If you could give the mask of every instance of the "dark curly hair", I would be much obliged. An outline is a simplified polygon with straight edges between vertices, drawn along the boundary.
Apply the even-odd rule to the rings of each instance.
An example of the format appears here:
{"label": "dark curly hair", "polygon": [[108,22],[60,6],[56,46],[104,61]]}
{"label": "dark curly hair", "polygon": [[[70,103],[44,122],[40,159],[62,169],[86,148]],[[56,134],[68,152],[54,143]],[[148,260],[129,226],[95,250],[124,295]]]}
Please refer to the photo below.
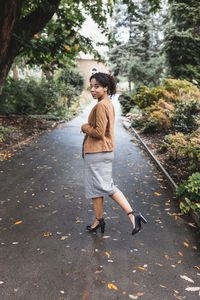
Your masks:
{"label": "dark curly hair", "polygon": [[100,72],[96,72],[98,73],[94,73],[90,78],[90,82],[93,78],[97,80],[100,85],[104,87],[108,87],[108,94],[111,96],[115,94],[116,94],[116,82],[113,76],[110,75],[105,73]]}

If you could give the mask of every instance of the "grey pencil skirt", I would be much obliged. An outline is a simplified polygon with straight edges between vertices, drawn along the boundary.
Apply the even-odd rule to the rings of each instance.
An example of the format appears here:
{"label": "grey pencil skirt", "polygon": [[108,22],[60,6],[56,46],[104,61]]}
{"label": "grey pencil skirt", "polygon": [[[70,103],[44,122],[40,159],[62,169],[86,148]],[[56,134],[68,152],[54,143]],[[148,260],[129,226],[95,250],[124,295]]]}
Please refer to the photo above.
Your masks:
{"label": "grey pencil skirt", "polygon": [[102,197],[106,195],[112,195],[118,191],[118,188],[114,185],[112,175],[112,164],[114,157],[114,153],[112,152],[101,152],[97,153],[85,154],[84,159],[84,176],[85,194],[86,198],[93,198]]}

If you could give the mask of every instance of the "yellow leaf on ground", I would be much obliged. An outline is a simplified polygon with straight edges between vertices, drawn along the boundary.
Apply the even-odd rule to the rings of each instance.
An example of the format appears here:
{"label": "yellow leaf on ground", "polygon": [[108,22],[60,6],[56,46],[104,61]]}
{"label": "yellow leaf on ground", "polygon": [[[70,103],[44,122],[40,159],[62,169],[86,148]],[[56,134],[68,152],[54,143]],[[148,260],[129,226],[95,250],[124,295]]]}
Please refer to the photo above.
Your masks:
{"label": "yellow leaf on ground", "polygon": [[116,286],[113,284],[108,284],[108,288],[111,289],[118,290],[117,286]]}
{"label": "yellow leaf on ground", "polygon": [[177,263],[179,264],[183,261],[180,260],[179,259]]}
{"label": "yellow leaf on ground", "polygon": [[169,256],[166,254],[164,255],[167,260],[169,259]]}
{"label": "yellow leaf on ground", "polygon": [[189,247],[189,244],[185,242],[184,241],[184,245],[187,247]]}
{"label": "yellow leaf on ground", "polygon": [[138,296],[141,296],[145,294],[141,292],[139,292],[135,294]]}
{"label": "yellow leaf on ground", "polygon": [[195,269],[196,267],[199,271],[200,270],[200,266],[195,266]]}
{"label": "yellow leaf on ground", "polygon": [[183,255],[179,250],[178,253],[180,256],[184,256]]}
{"label": "yellow leaf on ground", "polygon": [[166,206],[170,206],[170,203],[166,202],[165,204]]}
{"label": "yellow leaf on ground", "polygon": [[52,233],[48,232],[46,234],[45,232],[43,236],[45,237],[49,237],[52,236]]}
{"label": "yellow leaf on ground", "polygon": [[165,286],[160,284],[160,287],[164,288],[168,288]]}
{"label": "yellow leaf on ground", "polygon": [[147,271],[147,269],[143,267],[136,267],[142,270]]}
{"label": "yellow leaf on ground", "polygon": [[110,255],[108,252],[107,252],[104,253],[108,256],[109,259]]}
{"label": "yellow leaf on ground", "polygon": [[162,195],[156,192],[154,192],[155,195],[159,196]]}
{"label": "yellow leaf on ground", "polygon": [[18,221],[13,224],[16,225],[17,225],[23,222],[24,221]]}
{"label": "yellow leaf on ground", "polygon": [[197,246],[193,246],[193,249],[197,250],[198,249]]}
{"label": "yellow leaf on ground", "polygon": [[88,291],[87,291],[83,294],[82,298],[84,299],[88,297],[89,295]]}

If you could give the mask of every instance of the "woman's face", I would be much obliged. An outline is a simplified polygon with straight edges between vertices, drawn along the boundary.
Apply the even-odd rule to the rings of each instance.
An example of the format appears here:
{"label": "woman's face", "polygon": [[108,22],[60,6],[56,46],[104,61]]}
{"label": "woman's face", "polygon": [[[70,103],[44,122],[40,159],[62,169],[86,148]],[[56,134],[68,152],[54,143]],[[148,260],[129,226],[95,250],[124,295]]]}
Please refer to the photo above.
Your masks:
{"label": "woman's face", "polygon": [[104,98],[104,96],[107,96],[107,93],[108,87],[104,87],[101,85],[100,84],[95,78],[92,78],[90,82],[90,91],[94,99],[98,99],[100,100]]}

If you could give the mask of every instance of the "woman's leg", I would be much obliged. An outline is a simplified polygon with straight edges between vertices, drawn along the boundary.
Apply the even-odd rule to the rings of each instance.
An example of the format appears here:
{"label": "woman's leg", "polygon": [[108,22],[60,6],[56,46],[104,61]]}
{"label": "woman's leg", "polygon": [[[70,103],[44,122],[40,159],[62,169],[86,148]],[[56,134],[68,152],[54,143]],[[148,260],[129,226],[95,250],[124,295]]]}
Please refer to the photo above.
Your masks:
{"label": "woman's leg", "polygon": [[[94,212],[96,217],[97,218],[99,219],[103,217],[103,197],[97,197],[99,198],[94,198],[92,199],[94,208]],[[99,223],[99,222],[96,218],[94,222],[91,226],[91,228],[92,228],[96,227]]]}
{"label": "woman's leg", "polygon": [[[109,196],[124,210],[127,214],[133,210],[128,201],[121,191],[119,189],[117,192],[112,195]],[[128,216],[133,226],[134,229],[135,226],[135,219],[133,215],[131,214],[128,215]]]}

